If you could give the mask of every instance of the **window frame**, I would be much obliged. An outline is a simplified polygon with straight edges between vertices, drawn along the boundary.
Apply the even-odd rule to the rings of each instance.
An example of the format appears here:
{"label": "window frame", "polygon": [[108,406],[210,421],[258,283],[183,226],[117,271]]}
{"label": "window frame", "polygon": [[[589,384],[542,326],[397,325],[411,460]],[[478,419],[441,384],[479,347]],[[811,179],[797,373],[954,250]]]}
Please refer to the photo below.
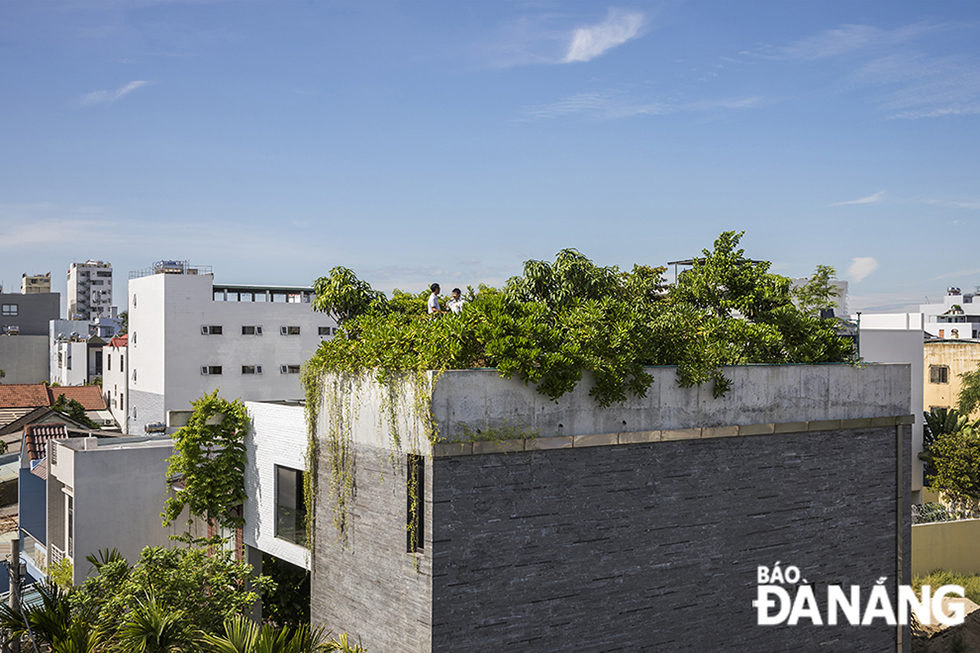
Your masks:
{"label": "window frame", "polygon": [[[274,538],[301,546],[306,547],[306,510],[304,481],[305,471],[282,465],[275,464],[273,473],[274,479],[275,512],[274,517]],[[290,488],[282,488],[283,474],[293,473],[291,502],[293,507],[283,502],[283,491],[288,494]],[[281,509],[286,511],[290,510],[295,511],[295,515],[281,514]],[[291,518],[293,522],[291,526],[286,522]]]}

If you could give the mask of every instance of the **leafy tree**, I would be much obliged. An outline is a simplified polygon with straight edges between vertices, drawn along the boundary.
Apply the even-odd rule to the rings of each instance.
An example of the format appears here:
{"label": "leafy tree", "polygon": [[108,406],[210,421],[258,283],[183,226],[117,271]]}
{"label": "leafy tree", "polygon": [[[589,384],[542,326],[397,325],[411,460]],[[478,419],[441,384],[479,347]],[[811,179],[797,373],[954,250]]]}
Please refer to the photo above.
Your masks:
{"label": "leafy tree", "polygon": [[840,294],[838,288],[831,283],[836,277],[836,271],[832,266],[818,265],[814,273],[805,284],[794,289],[793,293],[801,309],[807,312],[813,313],[835,307]]}
{"label": "leafy tree", "polygon": [[721,367],[751,363],[810,363],[847,361],[852,355],[851,343],[838,335],[838,320],[822,319],[814,309],[832,297],[832,268],[820,267],[805,288],[794,293],[789,279],[769,272],[769,263],[749,261],[738,246],[742,233],[726,232],[680,278],[675,286],[666,287],[662,268],[637,265],[629,272],[597,265],[573,248],[560,251],[554,262],[526,261],[522,276],[512,278],[500,289],[480,285],[462,313],[430,317],[424,311],[424,297],[397,292],[390,303],[347,270],[317,281],[317,287],[332,292],[314,304],[315,309],[338,311],[334,296],[350,297],[341,332],[348,336],[321,343],[304,376],[305,384],[315,383],[317,369],[355,370],[377,369],[380,376],[406,370],[496,367],[502,376],[520,378],[554,400],[574,388],[588,372],[595,381],[590,392],[601,406],[644,394],[653,379],[643,367],[653,365],[677,365],[680,385],[690,386],[712,381],[716,396],[725,392],[729,385]]}
{"label": "leafy tree", "polygon": [[173,435],[174,453],[169,462],[168,475],[180,480],[184,488],[168,499],[162,516],[164,526],[169,526],[187,508],[190,516],[200,517],[209,525],[218,524],[227,528],[236,528],[244,522],[236,510],[246,498],[244,486],[244,471],[246,459],[244,440],[249,421],[244,405],[239,399],[232,402],[220,398],[217,390],[192,403],[193,413],[187,425],[181,428]]}
{"label": "leafy tree", "polygon": [[117,337],[125,335],[128,333],[128,311],[124,311],[119,313],[118,317],[121,323],[121,326],[117,333]]}
{"label": "leafy tree", "polygon": [[923,436],[923,450],[917,457],[925,463],[925,484],[930,486],[936,473],[932,446],[941,436],[959,432],[968,426],[969,420],[965,415],[961,415],[956,409],[939,408],[924,413]]}
{"label": "leafy tree", "polygon": [[980,432],[972,426],[966,426],[960,430],[942,434],[929,446],[936,472],[933,478],[933,486],[944,490],[961,499],[974,500],[980,499]]}
{"label": "leafy tree", "polygon": [[332,314],[341,326],[352,318],[362,315],[377,307],[383,307],[386,302],[384,294],[371,288],[369,284],[357,278],[351,270],[339,266],[332,269],[327,277],[320,277],[314,284],[315,299],[313,305],[314,310]]}
{"label": "leafy tree", "polygon": [[83,405],[74,399],[68,399],[62,392],[51,406],[51,408],[65,415],[74,421],[87,427],[94,430],[101,429],[100,425],[89,418]]}
{"label": "leafy tree", "polygon": [[173,646],[196,650],[189,643],[201,632],[219,633],[226,619],[249,612],[259,597],[256,591],[263,592],[273,587],[268,576],[253,577],[250,565],[233,559],[231,552],[217,548],[210,551],[192,547],[146,547],[133,567],[125,559],[113,559],[101,565],[98,575],[89,578],[70,595],[72,614],[94,622],[110,641],[134,643],[146,634],[151,644],[162,644],[165,640]]}
{"label": "leafy tree", "polygon": [[971,415],[980,405],[980,366],[978,369],[973,371],[967,372],[960,375],[961,381],[961,389],[958,397],[957,408],[962,415]]}
{"label": "leafy tree", "polygon": [[0,379],[1,379],[5,378],[6,374],[4,370],[2,369],[0,369]]}
{"label": "leafy tree", "polygon": [[263,555],[262,570],[274,582],[275,587],[263,596],[263,616],[275,625],[296,627],[310,621],[310,574],[307,570],[270,555]]}

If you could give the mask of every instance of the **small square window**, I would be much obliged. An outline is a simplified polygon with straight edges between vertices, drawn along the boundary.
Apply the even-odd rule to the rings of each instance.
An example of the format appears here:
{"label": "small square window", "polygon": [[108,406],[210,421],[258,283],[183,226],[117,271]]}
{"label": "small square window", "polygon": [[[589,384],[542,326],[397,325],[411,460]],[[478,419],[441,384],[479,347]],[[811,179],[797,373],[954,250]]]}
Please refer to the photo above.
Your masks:
{"label": "small square window", "polygon": [[318,329],[318,335],[323,336],[328,336],[332,335],[331,331],[331,327],[325,326],[319,326]]}
{"label": "small square window", "polygon": [[262,374],[262,366],[258,365],[242,365],[242,374]]}
{"label": "small square window", "polygon": [[0,315],[5,316],[17,316],[19,311],[19,304],[3,304],[0,308]]}
{"label": "small square window", "polygon": [[242,326],[242,335],[262,335],[262,327],[257,325],[252,325],[248,326]]}
{"label": "small square window", "polygon": [[930,383],[937,384],[948,384],[948,374],[949,370],[948,366],[942,366],[930,365]]}
{"label": "small square window", "polygon": [[281,335],[300,335],[300,326],[281,326],[280,331]]}
{"label": "small square window", "polygon": [[201,366],[201,375],[222,375],[222,366]]}

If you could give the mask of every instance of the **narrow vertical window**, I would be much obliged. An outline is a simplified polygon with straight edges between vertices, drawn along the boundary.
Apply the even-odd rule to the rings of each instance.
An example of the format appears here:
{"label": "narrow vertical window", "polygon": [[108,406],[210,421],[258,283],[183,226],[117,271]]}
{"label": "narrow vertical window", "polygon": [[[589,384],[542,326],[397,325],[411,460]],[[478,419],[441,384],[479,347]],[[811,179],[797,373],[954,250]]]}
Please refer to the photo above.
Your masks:
{"label": "narrow vertical window", "polygon": [[67,552],[69,557],[74,557],[74,515],[73,496],[67,495]]}
{"label": "narrow vertical window", "polygon": [[424,549],[424,474],[425,464],[423,455],[409,454],[407,458],[407,511],[406,516],[407,550],[410,554]]}

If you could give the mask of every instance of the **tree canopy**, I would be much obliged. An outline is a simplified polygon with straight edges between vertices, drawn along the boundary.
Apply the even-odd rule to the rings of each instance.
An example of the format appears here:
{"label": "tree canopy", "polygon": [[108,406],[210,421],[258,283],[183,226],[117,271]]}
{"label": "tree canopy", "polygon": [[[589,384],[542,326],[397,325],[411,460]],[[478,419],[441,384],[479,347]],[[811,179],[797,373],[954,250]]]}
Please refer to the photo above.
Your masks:
{"label": "tree canopy", "polygon": [[769,272],[770,263],[749,260],[738,246],[743,233],[725,232],[670,286],[662,276],[666,268],[636,265],[629,271],[597,265],[575,249],[561,250],[554,262],[527,260],[522,274],[507,281],[501,289],[482,285],[475,291],[469,288],[469,299],[462,313],[431,317],[425,314],[425,292],[415,295],[395,290],[390,300],[343,267],[316,281],[315,309],[333,314],[342,326],[337,338],[323,342],[310,362],[311,369],[402,371],[496,367],[503,377],[516,377],[536,386],[538,391],[554,399],[573,389],[587,371],[595,381],[590,393],[601,406],[624,400],[630,395],[643,396],[652,381],[644,366],[677,365],[680,385],[689,386],[712,381],[715,395],[723,394],[729,386],[721,367],[752,363],[817,363],[846,361],[852,357],[852,343],[839,335],[839,320],[821,317],[819,309],[834,305],[833,269],[822,265],[804,287],[793,289],[790,279]]}

